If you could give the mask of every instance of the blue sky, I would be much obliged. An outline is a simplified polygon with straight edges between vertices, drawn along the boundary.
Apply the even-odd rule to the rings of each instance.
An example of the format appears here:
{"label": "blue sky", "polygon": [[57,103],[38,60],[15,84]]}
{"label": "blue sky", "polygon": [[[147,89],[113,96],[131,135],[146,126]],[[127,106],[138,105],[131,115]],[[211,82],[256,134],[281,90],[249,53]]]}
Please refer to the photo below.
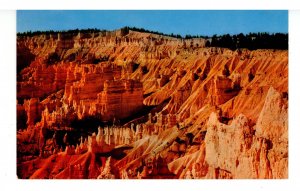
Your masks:
{"label": "blue sky", "polygon": [[94,11],[90,10],[84,11],[53,11],[17,11],[17,32],[33,31],[40,30],[60,30],[92,28],[104,29],[111,30],[118,29],[125,26],[133,26],[161,32],[169,34],[171,33],[183,35],[189,34],[194,35],[206,35],[210,36],[214,34],[233,34],[255,32],[271,32],[269,33],[279,32],[288,33],[288,11],[238,11],[178,11],[166,11],[162,10],[148,11],[135,11],[131,10],[117,11],[106,10],[102,11]]}

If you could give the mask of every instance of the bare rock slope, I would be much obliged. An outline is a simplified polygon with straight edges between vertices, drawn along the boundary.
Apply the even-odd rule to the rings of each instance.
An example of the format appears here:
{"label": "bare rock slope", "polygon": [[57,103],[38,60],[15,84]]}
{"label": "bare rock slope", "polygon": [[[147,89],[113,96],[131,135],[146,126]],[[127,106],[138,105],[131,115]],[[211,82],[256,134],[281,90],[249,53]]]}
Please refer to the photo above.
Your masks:
{"label": "bare rock slope", "polygon": [[18,63],[17,84],[17,172],[18,178],[243,178],[288,178],[288,52],[284,50],[255,50],[239,49],[235,51],[223,48],[204,47],[206,39],[179,39],[148,33],[118,30],[111,32],[39,35],[18,37],[17,42]]}

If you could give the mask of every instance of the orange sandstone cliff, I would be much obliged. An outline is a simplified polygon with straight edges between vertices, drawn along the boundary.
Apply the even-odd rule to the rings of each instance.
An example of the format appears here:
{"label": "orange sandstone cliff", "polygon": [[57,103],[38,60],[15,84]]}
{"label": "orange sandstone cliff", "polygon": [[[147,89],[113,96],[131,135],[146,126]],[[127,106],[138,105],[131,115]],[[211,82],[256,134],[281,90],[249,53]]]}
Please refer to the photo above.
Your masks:
{"label": "orange sandstone cliff", "polygon": [[19,178],[56,178],[60,179],[71,178],[120,178],[124,179],[131,178],[151,179],[156,178],[186,178],[190,179],[221,178],[288,178],[288,52],[284,50],[255,50],[239,49],[235,51],[223,48],[205,47],[206,39],[179,39],[148,33],[118,30],[109,32],[89,33],[24,36],[17,37],[17,174]]}

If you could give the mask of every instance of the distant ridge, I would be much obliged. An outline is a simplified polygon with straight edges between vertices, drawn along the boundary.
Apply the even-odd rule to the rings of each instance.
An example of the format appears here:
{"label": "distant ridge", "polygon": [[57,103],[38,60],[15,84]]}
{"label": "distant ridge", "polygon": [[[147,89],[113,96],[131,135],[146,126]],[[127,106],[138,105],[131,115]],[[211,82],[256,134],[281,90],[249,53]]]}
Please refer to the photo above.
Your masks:
{"label": "distant ridge", "polygon": [[46,35],[62,33],[61,34],[77,35],[79,33],[97,33],[99,32],[106,33],[104,32],[122,31],[122,34],[125,35],[129,33],[129,31],[134,31],[144,33],[149,33],[169,37],[180,39],[192,39],[201,38],[207,40],[206,47],[219,47],[228,48],[234,50],[241,48],[246,48],[250,50],[261,49],[275,49],[288,50],[288,33],[274,33],[262,32],[243,34],[243,33],[232,35],[229,34],[208,36],[198,35],[190,35],[188,34],[183,37],[179,34],[166,34],[161,32],[148,30],[143,28],[131,27],[126,26],[120,29],[111,31],[104,29],[91,28],[85,29],[75,29],[55,31],[54,30],[42,31],[36,31],[18,32],[16,37],[23,37],[25,36],[30,37],[40,35]]}

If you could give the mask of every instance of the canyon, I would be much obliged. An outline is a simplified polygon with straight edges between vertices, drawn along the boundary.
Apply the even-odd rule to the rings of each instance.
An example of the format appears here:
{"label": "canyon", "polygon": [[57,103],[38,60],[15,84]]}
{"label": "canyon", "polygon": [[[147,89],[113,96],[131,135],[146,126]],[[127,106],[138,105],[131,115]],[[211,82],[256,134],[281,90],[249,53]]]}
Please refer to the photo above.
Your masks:
{"label": "canyon", "polygon": [[232,50],[225,48],[206,46],[208,39],[200,38],[184,39],[144,32],[122,29],[113,31],[41,34],[30,36],[17,36],[17,133],[17,177],[23,179],[184,179],[288,179],[288,50],[264,49],[251,50],[245,49]]}

